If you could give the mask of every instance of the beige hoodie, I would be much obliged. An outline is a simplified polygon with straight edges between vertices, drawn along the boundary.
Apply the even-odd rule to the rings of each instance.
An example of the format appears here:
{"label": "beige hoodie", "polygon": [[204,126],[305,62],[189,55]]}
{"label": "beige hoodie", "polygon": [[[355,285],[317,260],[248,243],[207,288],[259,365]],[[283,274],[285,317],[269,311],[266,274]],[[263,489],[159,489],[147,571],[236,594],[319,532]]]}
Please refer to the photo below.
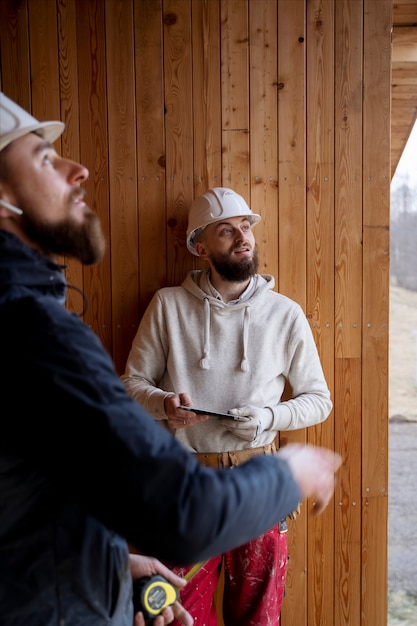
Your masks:
{"label": "beige hoodie", "polygon": [[[249,297],[230,305],[215,297],[208,278],[208,270],[194,270],[189,273],[181,286],[163,288],[157,291],[143,317],[133,342],[122,379],[129,394],[158,420],[165,420],[164,399],[170,393],[189,393],[195,407],[226,412],[230,409],[247,405],[270,408],[274,416],[272,427],[264,431],[252,442],[246,441],[225,429],[218,418],[212,417],[207,421],[176,431],[175,435],[188,449],[198,452],[222,452],[262,446],[272,442],[279,431],[299,429],[322,422],[327,418],[332,408],[332,404],[311,330],[303,311],[297,303],[273,290],[274,278],[269,275],[255,275],[255,286]],[[291,400],[280,402],[286,379],[290,383],[293,395]]]}

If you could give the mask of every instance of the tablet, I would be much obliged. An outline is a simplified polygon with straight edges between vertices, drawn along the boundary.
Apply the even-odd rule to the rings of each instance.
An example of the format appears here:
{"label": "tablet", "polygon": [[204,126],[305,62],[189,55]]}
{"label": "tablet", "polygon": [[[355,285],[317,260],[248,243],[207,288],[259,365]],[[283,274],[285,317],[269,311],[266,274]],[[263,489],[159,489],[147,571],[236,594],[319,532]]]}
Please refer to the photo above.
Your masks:
{"label": "tablet", "polygon": [[197,414],[201,414],[220,418],[233,419],[239,421],[247,421],[251,419],[247,416],[237,416],[229,413],[218,411],[214,411],[187,406],[181,406],[177,407],[187,411],[191,411]]}

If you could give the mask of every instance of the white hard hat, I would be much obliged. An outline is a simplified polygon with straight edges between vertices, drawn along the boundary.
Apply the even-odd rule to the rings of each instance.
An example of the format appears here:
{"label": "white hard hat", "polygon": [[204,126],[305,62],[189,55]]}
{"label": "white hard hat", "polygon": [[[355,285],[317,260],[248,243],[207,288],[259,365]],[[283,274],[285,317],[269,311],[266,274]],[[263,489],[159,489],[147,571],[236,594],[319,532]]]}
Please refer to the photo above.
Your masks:
{"label": "white hard hat", "polygon": [[61,135],[65,128],[65,124],[59,121],[50,121],[40,122],[9,98],[2,92],[0,92],[0,152],[11,142],[31,132],[35,132],[48,141],[52,143]]}
{"label": "white hard hat", "polygon": [[191,206],[188,217],[187,239],[186,240],[188,250],[193,254],[198,256],[195,247],[195,241],[200,232],[208,225],[227,218],[243,216],[247,216],[252,226],[261,220],[261,216],[253,213],[242,196],[228,188],[219,187],[210,189],[195,200]]}

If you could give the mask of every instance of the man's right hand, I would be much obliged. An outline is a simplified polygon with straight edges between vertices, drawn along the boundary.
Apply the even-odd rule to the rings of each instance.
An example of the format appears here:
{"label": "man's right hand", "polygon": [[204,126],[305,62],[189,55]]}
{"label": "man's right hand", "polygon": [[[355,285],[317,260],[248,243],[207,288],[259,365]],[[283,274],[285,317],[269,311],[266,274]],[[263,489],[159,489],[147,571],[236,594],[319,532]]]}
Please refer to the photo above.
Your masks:
{"label": "man's right hand", "polygon": [[[164,609],[159,616],[156,617],[152,622],[152,626],[166,626],[172,623],[175,618],[180,621],[183,626],[193,626],[194,622],[192,617],[178,601],[172,605]],[[146,626],[146,623],[141,612],[137,612],[134,617],[134,626]]]}
{"label": "man's right hand", "polygon": [[189,395],[185,393],[179,393],[181,394],[167,396],[164,401],[164,406],[168,421],[171,430],[175,430],[183,428],[209,420],[209,415],[203,415],[188,411],[178,408],[181,406],[188,406],[192,408],[193,404]]}
{"label": "man's right hand", "polygon": [[342,462],[342,457],[338,454],[329,449],[310,445],[292,444],[288,444],[277,452],[278,457],[286,460],[301,491],[303,498],[314,497],[314,514],[320,514],[328,505],[334,493],[336,481],[335,475]]}
{"label": "man's right hand", "polygon": [[[180,589],[186,584],[186,580],[178,576],[170,569],[156,558],[132,553],[129,556],[129,567],[133,580],[145,576],[150,576],[158,574],[166,578],[168,582]],[[173,604],[168,606],[156,617],[151,622],[152,626],[166,626],[172,623],[175,617],[184,626],[193,626],[194,622],[193,618],[177,599]],[[133,626],[145,626],[146,624],[143,614],[137,611],[134,616]]]}

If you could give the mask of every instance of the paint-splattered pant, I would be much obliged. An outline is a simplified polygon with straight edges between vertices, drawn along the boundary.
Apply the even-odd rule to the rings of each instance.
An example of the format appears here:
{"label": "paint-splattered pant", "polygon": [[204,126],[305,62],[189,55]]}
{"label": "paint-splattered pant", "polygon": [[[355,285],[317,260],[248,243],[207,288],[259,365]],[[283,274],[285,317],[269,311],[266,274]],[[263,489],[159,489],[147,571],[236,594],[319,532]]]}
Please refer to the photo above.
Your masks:
{"label": "paint-splattered pant", "polygon": [[[225,626],[279,626],[281,608],[284,595],[288,556],[287,532],[280,532],[278,525],[260,537],[242,546],[223,555],[224,573],[223,616]],[[180,593],[181,602],[194,618],[194,626],[217,626],[217,614],[214,599],[215,590],[221,573],[222,557],[215,557],[207,562],[194,576]],[[177,574],[184,576],[190,568],[173,568]],[[181,626],[179,620],[174,620],[173,625]]]}

